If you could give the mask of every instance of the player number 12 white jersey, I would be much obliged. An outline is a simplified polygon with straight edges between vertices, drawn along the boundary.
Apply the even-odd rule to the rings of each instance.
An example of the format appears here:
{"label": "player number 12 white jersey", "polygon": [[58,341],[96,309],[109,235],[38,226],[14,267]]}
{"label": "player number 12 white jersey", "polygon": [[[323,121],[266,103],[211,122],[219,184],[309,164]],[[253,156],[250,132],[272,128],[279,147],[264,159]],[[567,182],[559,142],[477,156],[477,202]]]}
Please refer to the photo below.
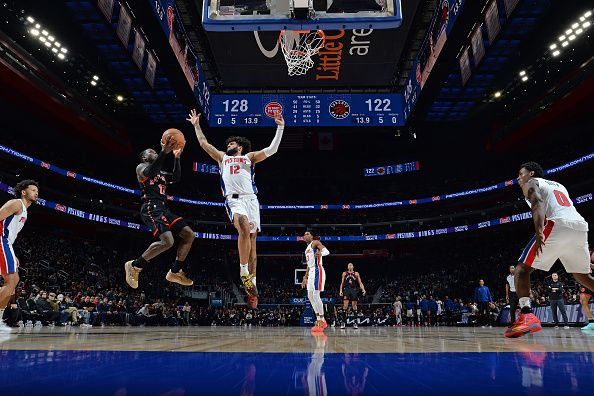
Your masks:
{"label": "player number 12 white jersey", "polygon": [[257,194],[257,188],[254,181],[254,165],[248,157],[247,155],[237,156],[229,156],[225,154],[220,164],[221,189],[224,197],[234,194],[244,195],[251,194]]}

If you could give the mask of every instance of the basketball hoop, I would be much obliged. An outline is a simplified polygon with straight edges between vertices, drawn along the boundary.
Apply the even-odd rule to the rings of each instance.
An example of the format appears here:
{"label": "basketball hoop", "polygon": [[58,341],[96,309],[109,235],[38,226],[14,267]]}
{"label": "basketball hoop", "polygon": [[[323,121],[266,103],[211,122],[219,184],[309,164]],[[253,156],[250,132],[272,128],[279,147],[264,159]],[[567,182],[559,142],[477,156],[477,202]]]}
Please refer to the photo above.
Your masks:
{"label": "basketball hoop", "polygon": [[288,72],[289,76],[302,75],[307,73],[307,71],[313,67],[314,63],[311,57],[319,52],[324,45],[325,41],[325,36],[322,30],[311,31],[307,30],[282,30],[279,36],[279,43],[286,61],[288,68]]}

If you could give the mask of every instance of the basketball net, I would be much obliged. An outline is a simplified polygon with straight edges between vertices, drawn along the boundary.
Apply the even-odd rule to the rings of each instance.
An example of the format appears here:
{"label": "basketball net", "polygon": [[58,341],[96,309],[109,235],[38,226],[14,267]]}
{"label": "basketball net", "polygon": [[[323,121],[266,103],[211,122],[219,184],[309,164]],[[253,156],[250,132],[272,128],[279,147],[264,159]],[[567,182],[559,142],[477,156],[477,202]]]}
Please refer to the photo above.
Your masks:
{"label": "basketball net", "polygon": [[288,72],[289,76],[302,75],[307,73],[307,71],[313,67],[314,63],[311,57],[317,54],[324,45],[325,41],[325,36],[322,30],[311,31],[307,30],[282,30],[279,36],[279,43],[288,67]]}

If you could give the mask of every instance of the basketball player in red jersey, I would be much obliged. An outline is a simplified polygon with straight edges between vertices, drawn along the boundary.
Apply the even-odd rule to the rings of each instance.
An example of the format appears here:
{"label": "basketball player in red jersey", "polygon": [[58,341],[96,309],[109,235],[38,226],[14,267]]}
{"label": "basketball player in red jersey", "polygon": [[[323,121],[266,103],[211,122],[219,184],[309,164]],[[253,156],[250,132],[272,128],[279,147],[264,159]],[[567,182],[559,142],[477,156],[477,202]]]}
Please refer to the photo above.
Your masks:
{"label": "basketball player in red jersey", "polygon": [[23,180],[14,187],[14,194],[16,198],[8,201],[0,208],[0,275],[4,280],[4,285],[0,289],[0,332],[5,331],[10,331],[10,327],[3,323],[3,318],[4,310],[14,293],[19,280],[18,269],[18,261],[13,250],[13,246],[18,234],[23,228],[28,217],[28,209],[38,198],[38,183],[33,180]]}
{"label": "basketball player in red jersey", "polygon": [[[357,316],[358,292],[358,288],[361,288],[363,296],[365,296],[366,292],[360,276],[358,272],[354,271],[354,267],[353,263],[348,263],[347,270],[342,273],[342,278],[340,288],[340,296],[343,296],[343,320],[341,324],[341,328],[345,328],[347,319],[347,313],[349,302],[352,304],[353,314]],[[356,330],[358,327],[356,320],[353,325]]]}
{"label": "basketball player in red jersey", "polygon": [[[195,234],[182,217],[176,215],[169,210],[165,204],[167,199],[166,186],[177,182],[181,179],[181,170],[180,157],[183,149],[173,150],[175,143],[169,137],[165,143],[161,143],[162,149],[158,155],[153,149],[147,149],[141,152],[140,156],[141,162],[136,169],[137,178],[142,188],[143,193],[142,198],[141,217],[143,221],[151,230],[154,237],[159,236],[159,241],[152,243],[144,253],[138,259],[125,262],[126,281],[131,288],[138,289],[138,278],[141,271],[150,260],[173,246],[174,242],[174,234],[179,236],[181,240],[178,246],[176,259],[166,276],[166,280],[186,286],[191,286],[194,282],[186,276],[185,272],[188,268],[184,262],[194,240]],[[174,168],[172,174],[161,170],[167,155],[173,151],[175,157]]]}
{"label": "basketball player in red jersey", "polygon": [[535,230],[535,235],[523,251],[515,271],[515,284],[521,312],[515,323],[505,333],[506,337],[513,338],[536,332],[542,329],[540,321],[532,312],[530,304],[530,273],[535,269],[548,271],[559,258],[567,272],[572,274],[577,281],[589,289],[594,289],[594,279],[590,274],[590,254],[587,241],[588,224],[575,208],[565,187],[559,183],[544,178],[544,171],[538,163],[529,162],[521,165],[517,180],[531,209]]}
{"label": "basketball player in red jersey", "polygon": [[260,220],[259,205],[257,197],[257,188],[254,181],[254,174],[255,164],[265,160],[277,152],[281,141],[285,124],[281,113],[277,113],[275,119],[277,126],[276,133],[270,145],[262,150],[251,151],[251,142],[244,137],[233,136],[227,139],[226,152],[220,151],[208,142],[199,124],[200,115],[193,109],[187,119],[194,127],[197,138],[200,145],[212,159],[218,163],[221,177],[221,187],[225,200],[225,206],[230,220],[238,231],[238,247],[240,263],[240,276],[248,297],[248,305],[252,308],[256,308],[257,302],[256,270],[257,266],[256,241],[257,234],[260,230]]}

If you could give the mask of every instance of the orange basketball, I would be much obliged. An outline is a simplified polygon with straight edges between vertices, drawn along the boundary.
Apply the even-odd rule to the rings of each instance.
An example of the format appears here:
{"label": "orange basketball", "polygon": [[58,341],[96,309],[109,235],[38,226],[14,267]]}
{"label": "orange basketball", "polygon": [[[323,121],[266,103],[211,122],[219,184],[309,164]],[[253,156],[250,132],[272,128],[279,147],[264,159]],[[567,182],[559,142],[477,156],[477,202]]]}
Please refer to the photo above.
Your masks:
{"label": "orange basketball", "polygon": [[180,130],[173,128],[169,128],[171,129],[168,129],[163,133],[161,142],[164,144],[169,137],[175,144],[174,149],[175,150],[180,149],[184,147],[186,142],[185,138],[183,134]]}

